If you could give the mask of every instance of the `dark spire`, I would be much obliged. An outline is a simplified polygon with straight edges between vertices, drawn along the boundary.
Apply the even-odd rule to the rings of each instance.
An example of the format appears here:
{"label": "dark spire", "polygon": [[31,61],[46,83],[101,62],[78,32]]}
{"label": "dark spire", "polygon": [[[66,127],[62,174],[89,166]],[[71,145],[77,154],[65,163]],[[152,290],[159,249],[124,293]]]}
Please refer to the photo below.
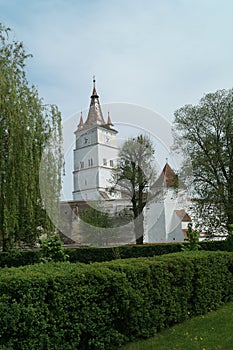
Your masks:
{"label": "dark spire", "polygon": [[94,124],[102,125],[106,124],[104,120],[99,101],[99,97],[97,93],[95,84],[96,82],[95,76],[93,76],[93,90],[91,98],[91,102],[90,105],[87,119],[85,123],[86,126],[96,125]]}

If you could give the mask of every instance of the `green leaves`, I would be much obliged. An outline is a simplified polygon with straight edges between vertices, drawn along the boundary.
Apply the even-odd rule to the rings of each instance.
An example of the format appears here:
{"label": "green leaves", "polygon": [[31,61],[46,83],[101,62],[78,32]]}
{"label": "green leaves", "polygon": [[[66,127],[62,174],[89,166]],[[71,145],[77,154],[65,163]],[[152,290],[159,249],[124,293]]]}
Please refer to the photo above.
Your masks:
{"label": "green leaves", "polygon": [[35,88],[28,83],[25,70],[26,60],[31,56],[26,53],[22,43],[11,40],[10,31],[0,24],[0,240],[4,251],[10,249],[13,245],[22,243],[33,244],[42,230],[50,230],[52,226],[44,209],[44,205],[40,195],[39,176],[42,153],[47,149],[47,154],[51,155],[53,150],[47,148],[51,138],[54,140],[53,151],[56,155],[53,162],[48,158],[44,164],[44,168],[48,170],[52,168],[54,172],[52,186],[53,193],[52,197],[54,202],[58,201],[60,192],[61,180],[60,174],[62,165],[61,136],[61,117],[56,107],[45,107]]}
{"label": "green leaves", "polygon": [[154,150],[152,142],[147,135],[140,135],[135,138],[128,139],[123,145],[119,153],[119,159],[118,166],[112,171],[112,181],[113,185],[112,190],[119,191],[129,198],[132,203],[134,218],[136,221],[134,226],[135,230],[136,243],[141,244],[143,243],[144,228],[143,223],[143,209],[146,203],[149,186],[151,185],[155,177],[155,168],[153,163],[155,150]]}
{"label": "green leaves", "polygon": [[192,190],[191,196],[197,200],[194,205],[194,209],[196,209],[196,216],[201,218],[201,223],[204,229],[214,232],[217,227],[223,227],[233,222],[233,211],[232,207],[233,193],[233,89],[229,90],[221,90],[205,95],[196,106],[186,105],[175,112],[176,147],[182,151],[185,160],[184,167],[190,166],[191,174],[185,178],[192,184],[188,187]]}
{"label": "green leaves", "polygon": [[68,254],[66,254],[63,248],[63,244],[58,234],[53,234],[45,238],[41,238],[39,241],[41,249],[41,256],[42,254],[41,262],[45,262],[54,261],[56,262],[61,261],[67,261],[69,258]]}

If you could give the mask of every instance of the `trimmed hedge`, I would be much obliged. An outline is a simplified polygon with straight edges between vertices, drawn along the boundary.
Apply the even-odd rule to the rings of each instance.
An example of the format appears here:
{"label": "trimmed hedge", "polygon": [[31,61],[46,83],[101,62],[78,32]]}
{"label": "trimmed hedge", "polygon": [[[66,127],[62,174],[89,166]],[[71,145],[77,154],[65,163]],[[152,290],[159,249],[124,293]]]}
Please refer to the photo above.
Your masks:
{"label": "trimmed hedge", "polygon": [[96,263],[89,265],[65,263],[56,263],[40,264],[16,268],[5,268],[0,270],[0,349],[11,350],[55,349],[74,350],[102,350],[111,349],[124,343],[139,338],[146,338],[163,328],[185,320],[194,315],[202,314],[219,306],[223,303],[233,299],[233,254],[224,252],[196,252],[194,253],[178,253],[159,257],[118,260],[102,263]]}
{"label": "trimmed hedge", "polygon": [[182,251],[181,250],[181,244],[177,243],[166,243],[162,244],[152,244],[136,245],[132,245],[113,247],[100,248],[88,247],[83,247],[75,249],[69,249],[68,252],[70,262],[80,262],[87,263],[98,262],[109,261],[121,258],[123,259],[130,258],[145,257],[149,257],[178,252]]}
{"label": "trimmed hedge", "polygon": [[[155,244],[132,245],[113,247],[100,248],[90,247],[82,247],[75,249],[67,249],[67,252],[70,257],[70,262],[79,262],[88,263],[97,262],[110,261],[121,258],[122,259],[140,257],[150,257],[173,253],[181,252],[182,248],[182,243],[157,243]],[[199,242],[200,250],[209,251],[233,251],[233,246],[226,241],[203,241]],[[188,245],[190,243],[184,243]]]}
{"label": "trimmed hedge", "polygon": [[[125,246],[100,248],[94,247],[81,247],[72,249],[68,248],[65,248],[65,252],[69,255],[69,261],[72,262],[90,263],[97,262],[109,261],[121,258],[145,257],[149,257],[157,255],[161,255],[181,251],[181,245],[178,243],[165,244],[139,245]],[[11,252],[0,252],[0,267],[16,267],[23,266],[31,264],[39,263],[41,255],[39,250],[15,250]]]}
{"label": "trimmed hedge", "polygon": [[201,250],[212,251],[233,251],[233,247],[231,243],[230,242],[226,240],[218,241],[210,241],[206,240],[208,241],[203,241],[199,242],[200,248]]}
{"label": "trimmed hedge", "polygon": [[0,267],[16,267],[39,263],[41,255],[39,250],[12,250],[14,251],[6,252],[0,252]]}
{"label": "trimmed hedge", "polygon": [[[71,249],[65,247],[65,251],[69,256],[69,262],[77,262],[88,263],[110,261],[121,258],[124,259],[138,257],[150,257],[173,253],[180,252],[182,247],[181,243],[163,243],[161,244],[155,244],[133,245],[113,247],[106,247],[102,248],[92,247],[82,247]],[[39,250],[18,250],[11,252],[0,252],[0,267],[17,267],[32,264],[39,263],[41,255]],[[226,241],[204,241],[199,243],[201,250],[212,251],[233,251],[233,246]]]}

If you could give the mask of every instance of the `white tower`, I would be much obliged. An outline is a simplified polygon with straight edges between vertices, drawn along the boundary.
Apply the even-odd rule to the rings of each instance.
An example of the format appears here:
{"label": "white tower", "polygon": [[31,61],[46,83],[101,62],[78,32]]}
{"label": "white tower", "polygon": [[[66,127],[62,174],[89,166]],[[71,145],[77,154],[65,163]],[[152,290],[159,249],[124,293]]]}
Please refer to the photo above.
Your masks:
{"label": "white tower", "polygon": [[74,152],[74,166],[73,177],[74,183],[73,200],[92,200],[109,199],[109,194],[105,190],[111,186],[110,182],[112,169],[116,164],[119,150],[117,146],[117,142],[116,137],[117,131],[111,127],[113,126],[109,114],[108,115],[107,124],[104,119],[99,101],[99,97],[96,91],[95,84],[95,79],[93,79],[93,90],[87,119],[84,124],[81,113],[80,121],[77,129],[75,132],[76,140],[76,144]]}

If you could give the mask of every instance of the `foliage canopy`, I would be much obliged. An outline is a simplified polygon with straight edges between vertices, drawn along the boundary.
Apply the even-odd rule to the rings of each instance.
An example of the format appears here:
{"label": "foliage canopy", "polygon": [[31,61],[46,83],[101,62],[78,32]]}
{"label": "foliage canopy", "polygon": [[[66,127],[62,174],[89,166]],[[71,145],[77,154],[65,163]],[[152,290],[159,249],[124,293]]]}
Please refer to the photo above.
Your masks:
{"label": "foliage canopy", "polygon": [[187,105],[179,109],[175,113],[175,123],[176,146],[181,149],[185,158],[184,164],[186,179],[191,180],[190,188],[192,197],[194,200],[194,207],[196,214],[200,219],[202,226],[206,225],[205,229],[214,232],[220,228],[224,227],[229,228],[229,225],[233,223],[233,121],[233,89],[228,90],[219,90],[214,93],[210,93],[204,96],[196,106],[191,105]]}
{"label": "foliage canopy", "polygon": [[155,170],[153,161],[155,151],[152,142],[148,136],[144,135],[140,135],[135,138],[129,138],[123,145],[119,153],[119,159],[118,166],[113,171],[112,175],[113,189],[120,192],[131,200],[134,217],[134,227],[136,242],[138,244],[143,244],[144,229],[143,220],[144,222],[143,209],[146,203],[150,185],[151,185],[155,177]]}
{"label": "foliage canopy", "polygon": [[47,106],[39,96],[37,89],[28,82],[25,69],[26,61],[30,55],[26,53],[22,42],[11,39],[10,29],[0,24],[0,239],[3,250],[7,250],[17,243],[23,242],[29,244],[33,243],[41,232],[49,232],[54,228],[45,210],[45,204],[41,197],[39,181],[42,154],[45,152],[43,167],[44,174],[51,185],[50,198],[53,203],[57,202],[60,194],[62,158],[61,143],[62,139],[61,130],[61,116],[56,106]]}

